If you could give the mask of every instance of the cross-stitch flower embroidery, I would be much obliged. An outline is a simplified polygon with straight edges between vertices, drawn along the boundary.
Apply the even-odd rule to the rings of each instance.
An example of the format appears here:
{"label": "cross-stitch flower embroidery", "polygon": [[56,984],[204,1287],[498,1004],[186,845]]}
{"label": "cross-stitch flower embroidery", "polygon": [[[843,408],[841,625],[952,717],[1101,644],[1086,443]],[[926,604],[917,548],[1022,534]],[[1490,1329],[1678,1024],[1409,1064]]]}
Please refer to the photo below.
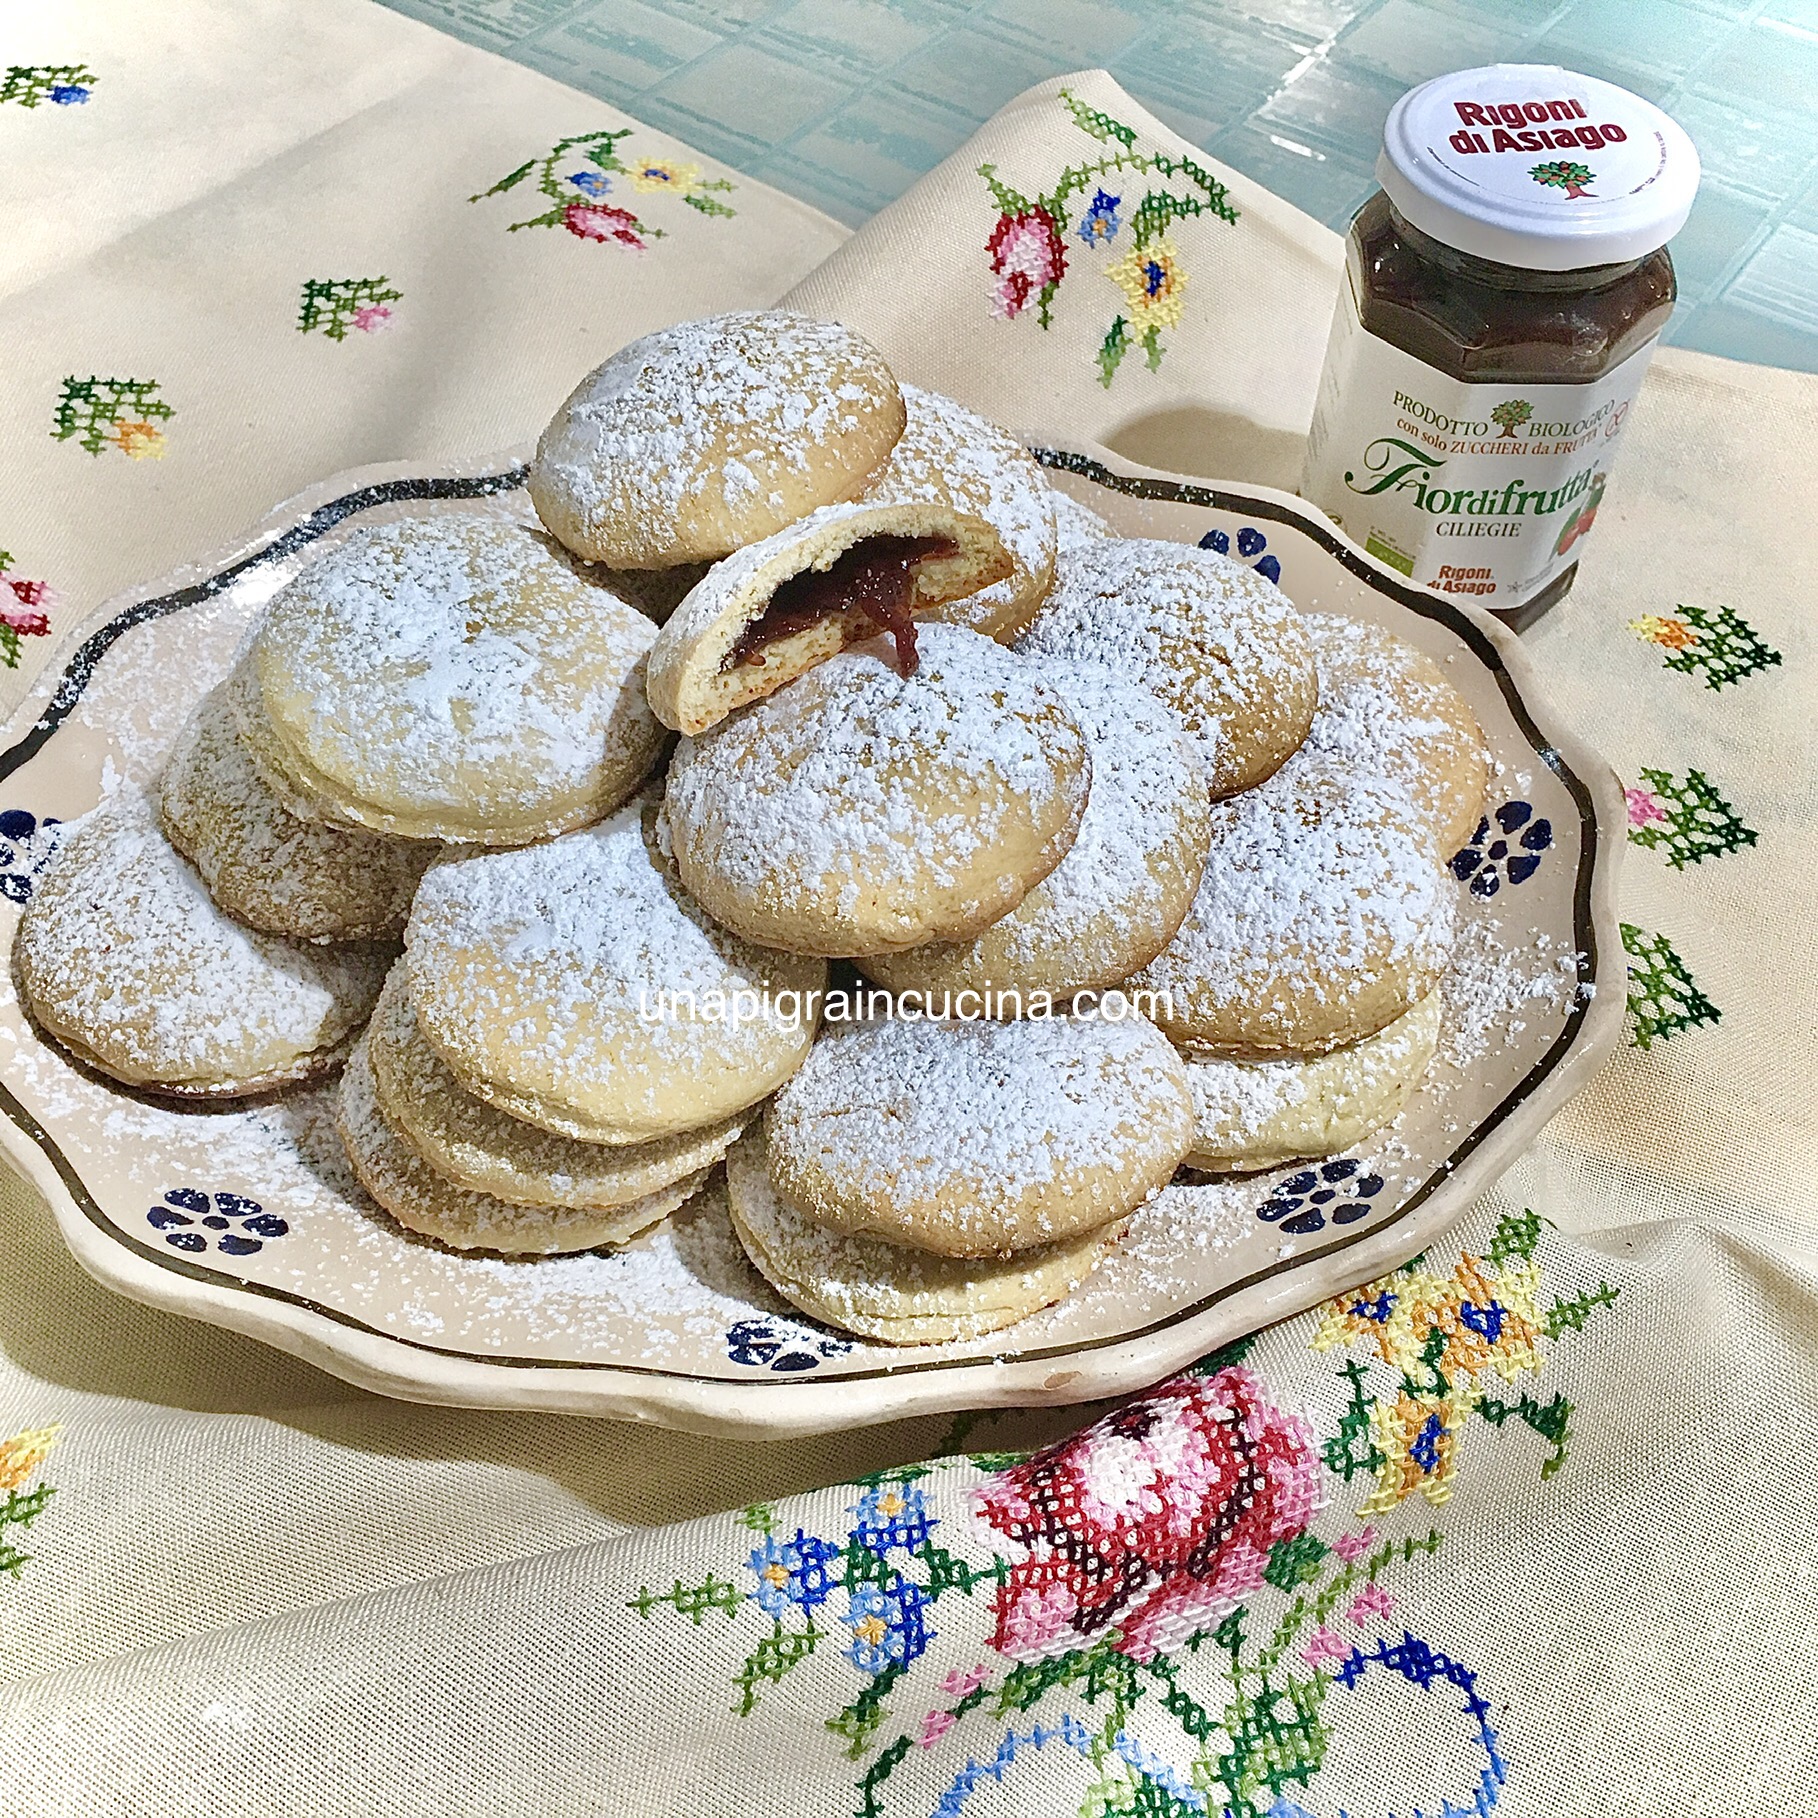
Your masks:
{"label": "cross-stitch flower embroidery", "polygon": [[979,1492],[978,1510],[993,1527],[1029,1549],[998,1590],[993,1648],[1023,1660],[1077,1646],[1116,1624],[1120,1649],[1140,1661],[1209,1623],[1260,1583],[1272,1545],[1304,1530],[1318,1503],[1318,1470],[1310,1434],[1303,1421],[1271,1407],[1251,1373],[1236,1366],[1207,1379],[1184,1378],[1030,1461],[1001,1473]]}
{"label": "cross-stitch flower embroidery", "polygon": [[781,1617],[791,1605],[809,1611],[828,1599],[837,1581],[831,1573],[843,1555],[841,1547],[811,1535],[798,1528],[793,1541],[781,1541],[768,1533],[749,1556],[749,1565],[758,1582],[751,1595],[768,1616]]}
{"label": "cross-stitch flower embroidery", "polygon": [[987,242],[992,269],[999,279],[993,294],[992,313],[1007,320],[1020,315],[1033,300],[1043,307],[1065,273],[1066,251],[1053,216],[1044,207],[1032,206],[1024,210],[1001,215]]}
{"label": "cross-stitch flower embroidery", "polygon": [[633,189],[643,192],[668,190],[685,197],[696,192],[702,185],[703,174],[700,166],[692,163],[649,159],[634,162],[629,169]]}
{"label": "cross-stitch flower embroidery", "polygon": [[610,205],[577,203],[568,203],[563,212],[563,224],[571,234],[583,239],[601,242],[610,241],[638,250],[644,250],[645,244],[637,218],[627,210]]}
{"label": "cross-stitch flower embroidery", "polygon": [[1122,201],[1121,195],[1112,195],[1100,187],[1078,226],[1078,237],[1088,246],[1108,244],[1115,239],[1121,223],[1118,211]]}
{"label": "cross-stitch flower embroidery", "polygon": [[1153,328],[1178,326],[1184,312],[1187,275],[1182,268],[1178,251],[1166,235],[1143,247],[1133,247],[1123,258],[1106,268],[1105,275],[1123,291],[1132,324],[1140,337]]}

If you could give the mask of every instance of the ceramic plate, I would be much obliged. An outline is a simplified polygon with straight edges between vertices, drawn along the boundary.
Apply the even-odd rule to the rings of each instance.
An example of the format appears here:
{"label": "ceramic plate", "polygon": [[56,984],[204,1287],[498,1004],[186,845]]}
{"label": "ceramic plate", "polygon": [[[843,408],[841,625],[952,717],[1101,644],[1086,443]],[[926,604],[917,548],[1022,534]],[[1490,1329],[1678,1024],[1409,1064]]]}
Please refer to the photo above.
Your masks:
{"label": "ceramic plate", "polygon": [[[831,1429],[912,1413],[1098,1398],[1147,1385],[1235,1336],[1386,1271],[1429,1244],[1592,1074],[1620,1035],[1624,966],[1612,896],[1623,816],[1616,778],[1556,723],[1514,638],[1479,612],[1410,585],[1360,554],[1292,495],[1190,483],[1092,452],[1043,451],[1054,480],[1127,533],[1209,543],[1267,571],[1299,606],[1386,625],[1437,659],[1474,707],[1497,760],[1484,835],[1452,863],[1464,913],[1439,1060],[1399,1122],[1337,1163],[1167,1191],[1140,1213],[1120,1249],[1068,1301],[980,1342],[901,1350],[844,1339],[793,1314],[744,1262],[716,1190],[625,1251],[528,1262],[464,1256],[408,1235],[363,1200],[337,1147],[330,1087],[243,1109],[171,1109],[97,1081],[40,1040],[22,1014],[10,977],[0,989],[0,1138],[49,1199],[76,1258],[121,1294],[254,1336],[382,1393],[445,1403],[587,1412],[753,1436]],[[239,547],[109,607],[0,736],[0,939],[7,940],[45,854],[47,824],[83,812],[119,782],[148,783],[190,707],[227,671],[242,632],[279,585],[353,526],[403,516],[479,513],[529,518],[521,463],[508,457],[470,470],[360,470],[291,501]]]}

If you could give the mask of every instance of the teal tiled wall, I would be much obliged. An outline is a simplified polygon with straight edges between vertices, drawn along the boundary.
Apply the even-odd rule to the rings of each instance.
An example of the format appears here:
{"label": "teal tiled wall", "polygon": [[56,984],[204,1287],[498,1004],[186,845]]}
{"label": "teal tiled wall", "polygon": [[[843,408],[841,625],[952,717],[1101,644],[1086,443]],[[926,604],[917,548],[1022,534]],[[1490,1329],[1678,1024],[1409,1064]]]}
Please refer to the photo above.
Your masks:
{"label": "teal tiled wall", "polygon": [[1401,90],[1447,68],[1498,60],[1557,61],[1621,83],[1665,105],[1691,132],[1704,158],[1705,182],[1695,214],[1674,248],[1683,299],[1667,338],[1728,356],[1818,371],[1818,0],[1120,0],[386,0],[399,10],[584,89],[856,225],[958,146],[997,107],[1034,81],[1081,66],[1107,66],[1132,94],[1187,137],[1337,228],[1368,193],[1381,120]]}

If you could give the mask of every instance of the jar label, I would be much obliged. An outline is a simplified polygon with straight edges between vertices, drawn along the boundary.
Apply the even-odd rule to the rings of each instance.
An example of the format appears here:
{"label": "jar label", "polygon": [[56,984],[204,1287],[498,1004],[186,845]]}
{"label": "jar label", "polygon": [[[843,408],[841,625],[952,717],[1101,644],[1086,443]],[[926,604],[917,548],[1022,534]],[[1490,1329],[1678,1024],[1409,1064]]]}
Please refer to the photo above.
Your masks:
{"label": "jar label", "polygon": [[1530,599],[1577,559],[1601,501],[1615,451],[1652,352],[1652,342],[1594,381],[1579,384],[1473,383],[1454,379],[1364,330],[1349,282],[1338,304],[1308,444],[1301,491],[1373,557],[1422,584],[1506,611]]}

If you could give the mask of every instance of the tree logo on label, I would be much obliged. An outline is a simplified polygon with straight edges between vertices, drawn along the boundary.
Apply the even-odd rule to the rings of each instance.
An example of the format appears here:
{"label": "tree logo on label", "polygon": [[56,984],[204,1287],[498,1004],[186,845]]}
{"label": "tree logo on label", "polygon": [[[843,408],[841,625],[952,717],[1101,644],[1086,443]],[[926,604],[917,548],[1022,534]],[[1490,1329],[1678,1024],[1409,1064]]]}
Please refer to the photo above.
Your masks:
{"label": "tree logo on label", "polygon": [[1537,183],[1547,187],[1558,187],[1564,189],[1568,198],[1575,199],[1588,194],[1587,186],[1594,181],[1594,172],[1584,164],[1567,160],[1557,160],[1532,167],[1529,174]]}
{"label": "tree logo on label", "polygon": [[1515,437],[1520,426],[1532,418],[1533,408],[1530,402],[1520,399],[1509,399],[1498,405],[1490,412],[1491,420],[1501,426],[1501,437]]}

